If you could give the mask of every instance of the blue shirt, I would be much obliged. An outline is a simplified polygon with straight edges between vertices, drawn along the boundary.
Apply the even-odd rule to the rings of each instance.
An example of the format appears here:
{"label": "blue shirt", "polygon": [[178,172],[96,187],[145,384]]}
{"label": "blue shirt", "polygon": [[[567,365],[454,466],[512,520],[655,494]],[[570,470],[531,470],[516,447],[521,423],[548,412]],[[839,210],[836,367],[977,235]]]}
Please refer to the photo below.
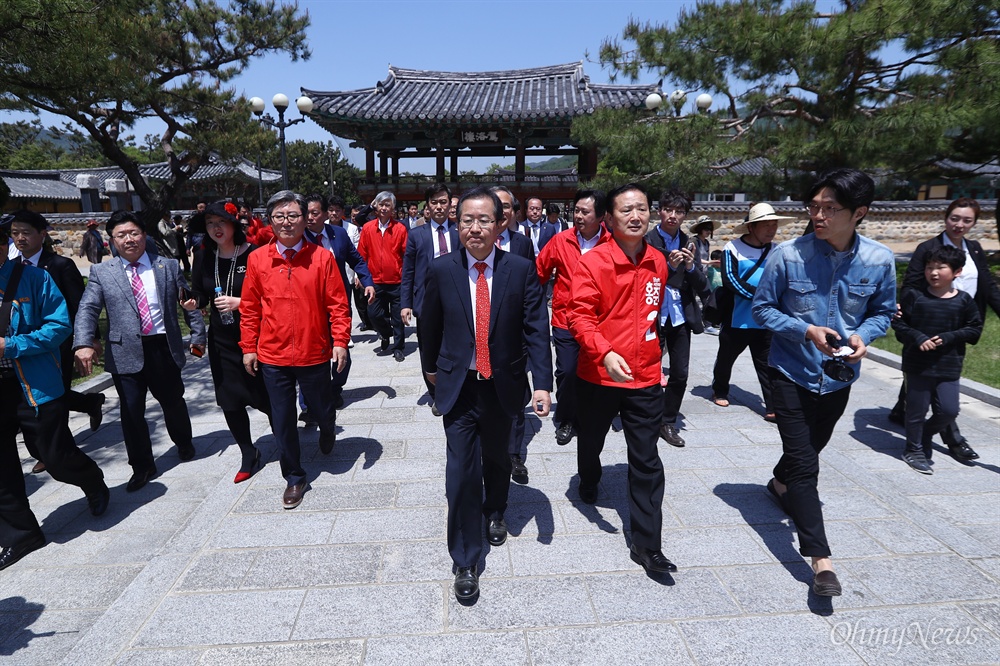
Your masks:
{"label": "blue shirt", "polygon": [[[668,322],[674,327],[682,325],[686,322],[684,315],[683,306],[680,291],[665,284],[663,300],[660,313],[660,325],[665,326]],[[680,233],[671,238],[657,225],[656,230],[664,242],[664,251],[668,256],[671,251],[680,249]]]}
{"label": "blue shirt", "polygon": [[[804,336],[810,324],[835,329],[845,342],[852,335],[858,335],[866,346],[885,334],[895,310],[896,297],[894,256],[886,246],[856,234],[850,248],[842,253],[837,253],[830,244],[810,234],[781,244],[769,256],[753,300],[753,319],[762,327],[773,331],[769,363],[795,383],[812,392],[824,394],[849,386],[823,374],[822,365],[827,358]],[[855,381],[860,372],[860,362],[855,368]]]}

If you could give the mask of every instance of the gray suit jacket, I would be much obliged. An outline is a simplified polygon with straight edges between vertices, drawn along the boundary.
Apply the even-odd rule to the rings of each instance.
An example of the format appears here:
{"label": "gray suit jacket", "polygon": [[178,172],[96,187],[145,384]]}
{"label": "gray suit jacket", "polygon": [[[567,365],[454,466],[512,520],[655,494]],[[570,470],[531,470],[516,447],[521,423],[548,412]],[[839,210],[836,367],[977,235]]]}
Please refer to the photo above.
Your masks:
{"label": "gray suit jacket", "polygon": [[[144,361],[139,314],[134,295],[120,257],[115,257],[111,261],[93,265],[79,307],[74,327],[74,348],[90,346],[97,335],[98,318],[102,309],[107,310],[108,332],[104,348],[106,370],[113,374],[132,374],[142,370]],[[182,368],[186,361],[185,348],[176,312],[179,301],[179,289],[188,287],[176,259],[148,255],[154,270],[158,300],[164,311],[164,324],[171,354],[178,367]],[[205,341],[203,335],[192,335],[191,342],[201,344]]]}

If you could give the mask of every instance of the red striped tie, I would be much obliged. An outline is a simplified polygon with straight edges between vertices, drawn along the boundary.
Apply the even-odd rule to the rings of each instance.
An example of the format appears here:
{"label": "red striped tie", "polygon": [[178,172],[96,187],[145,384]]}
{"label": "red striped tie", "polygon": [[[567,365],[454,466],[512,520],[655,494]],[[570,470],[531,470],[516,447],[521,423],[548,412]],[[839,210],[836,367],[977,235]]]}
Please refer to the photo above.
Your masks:
{"label": "red striped tie", "polygon": [[479,272],[476,284],[476,324],[475,328],[476,340],[476,370],[483,377],[489,379],[492,375],[488,342],[488,337],[490,321],[490,297],[488,283],[484,273],[488,265],[484,262],[478,262],[473,265]]}

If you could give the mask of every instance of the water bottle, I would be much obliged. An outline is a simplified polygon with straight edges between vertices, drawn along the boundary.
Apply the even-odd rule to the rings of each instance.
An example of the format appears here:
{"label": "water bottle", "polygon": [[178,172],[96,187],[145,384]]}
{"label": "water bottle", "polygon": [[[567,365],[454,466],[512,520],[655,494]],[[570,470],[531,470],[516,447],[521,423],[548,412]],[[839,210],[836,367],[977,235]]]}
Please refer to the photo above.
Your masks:
{"label": "water bottle", "polygon": [[[223,311],[219,311],[220,320],[221,324],[226,325],[230,325],[234,323],[234,315],[232,311]],[[217,286],[215,289],[215,297],[217,298],[223,295],[222,288]]]}

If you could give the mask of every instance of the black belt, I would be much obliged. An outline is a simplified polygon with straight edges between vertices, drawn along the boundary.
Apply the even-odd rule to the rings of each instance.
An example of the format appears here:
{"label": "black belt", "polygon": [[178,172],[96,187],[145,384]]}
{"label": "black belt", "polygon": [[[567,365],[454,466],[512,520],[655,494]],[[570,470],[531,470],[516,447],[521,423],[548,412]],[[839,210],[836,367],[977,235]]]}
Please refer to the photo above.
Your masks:
{"label": "black belt", "polygon": [[472,379],[479,381],[492,381],[493,377],[485,377],[476,370],[469,370],[467,374],[467,378]]}

